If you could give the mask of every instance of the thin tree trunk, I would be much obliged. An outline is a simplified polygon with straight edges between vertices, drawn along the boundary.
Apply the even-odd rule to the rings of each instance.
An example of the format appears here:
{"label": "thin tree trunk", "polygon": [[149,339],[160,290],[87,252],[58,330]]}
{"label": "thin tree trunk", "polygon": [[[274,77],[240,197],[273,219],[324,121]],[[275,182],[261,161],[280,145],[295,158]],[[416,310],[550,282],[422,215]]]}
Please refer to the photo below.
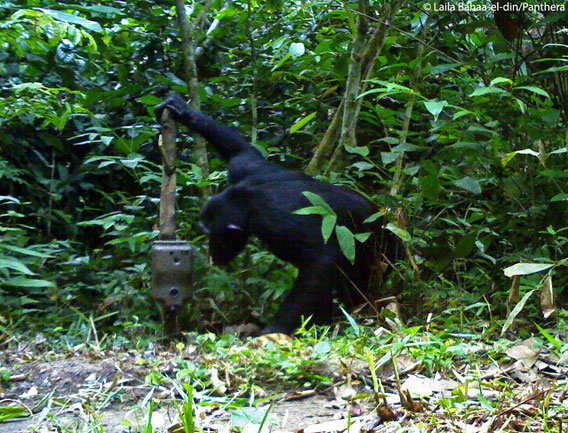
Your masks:
{"label": "thin tree trunk", "polygon": [[[194,109],[199,111],[200,107],[199,85],[197,73],[196,58],[196,45],[202,31],[202,24],[208,11],[213,4],[213,0],[207,0],[202,9],[191,25],[186,13],[184,0],[176,0],[176,11],[181,35],[184,65],[184,73],[189,92],[190,102],[190,106]],[[197,165],[199,166],[204,177],[209,177],[209,170],[207,153],[205,140],[198,134],[194,134],[194,150],[196,157]],[[204,196],[211,196],[211,188],[207,185],[204,189]]]}
{"label": "thin tree trunk", "polygon": [[[349,70],[346,85],[346,89],[344,97],[344,109],[338,148],[343,148],[348,146],[353,147],[356,145],[355,133],[356,127],[357,97],[359,96],[361,88],[361,79],[368,29],[369,28],[367,14],[369,7],[368,0],[359,0],[358,5],[358,12],[356,23],[356,30],[353,39],[351,52]],[[326,170],[326,175],[335,164],[339,156],[339,152],[335,152]]]}
{"label": "thin tree trunk", "polygon": [[344,101],[342,100],[334,115],[333,119],[326,132],[323,138],[315,152],[306,169],[306,173],[310,175],[316,175],[321,173],[324,164],[332,150],[339,134],[340,127],[343,116]]}
{"label": "thin tree trunk", "polygon": [[[397,195],[401,188],[402,184],[402,173],[404,152],[401,152],[395,162],[395,170],[392,184],[390,192],[392,196]],[[409,130],[410,122],[415,100],[414,94],[412,94],[406,108],[405,114],[403,122],[403,127],[400,142],[401,145],[406,144],[406,140]],[[418,60],[414,70],[413,82],[415,82],[419,79],[421,72],[421,67],[422,63],[421,58],[423,56],[425,48],[425,44],[419,44],[417,51],[417,56]],[[424,24],[424,34],[428,23],[427,20]]]}
{"label": "thin tree trunk", "polygon": [[256,66],[257,60],[254,38],[252,34],[252,7],[251,0],[247,0],[247,30],[251,52],[252,78],[252,93],[250,98],[252,119],[251,132],[251,144],[256,146],[257,138],[258,115],[257,100],[257,70]]}
{"label": "thin tree trunk", "polygon": [[[395,196],[400,192],[402,185],[402,173],[404,152],[401,152],[395,162],[395,170],[392,184],[390,192],[390,196]],[[408,135],[412,113],[415,102],[415,97],[413,93],[406,107],[400,143],[402,145],[406,144],[406,139]],[[424,53],[425,48],[425,44],[420,44],[417,49],[417,62],[414,70],[413,81],[415,84],[420,76],[422,63],[421,59]],[[417,282],[421,282],[420,270],[408,245],[405,245],[405,252],[410,264],[414,271],[414,277]],[[399,208],[395,211],[398,227],[405,228],[405,220],[403,208]],[[423,35],[426,31],[428,20],[425,21],[423,29]]]}
{"label": "thin tree trunk", "polygon": [[[345,95],[335,114],[333,119],[306,170],[308,174],[315,175],[323,172],[323,167],[334,147],[341,127],[341,137],[325,170],[325,174],[329,174],[332,169],[336,169],[345,145],[356,146],[355,135],[359,115],[364,99],[358,96],[367,90],[368,85],[367,81],[371,76],[377,58],[382,50],[388,31],[388,25],[400,7],[401,2],[397,1],[393,3],[384,2],[382,11],[385,18],[377,23],[371,37],[366,38],[368,22],[366,14],[367,7],[366,2],[360,2],[356,35],[354,35],[350,68]],[[346,101],[348,101],[349,109],[345,111]]]}

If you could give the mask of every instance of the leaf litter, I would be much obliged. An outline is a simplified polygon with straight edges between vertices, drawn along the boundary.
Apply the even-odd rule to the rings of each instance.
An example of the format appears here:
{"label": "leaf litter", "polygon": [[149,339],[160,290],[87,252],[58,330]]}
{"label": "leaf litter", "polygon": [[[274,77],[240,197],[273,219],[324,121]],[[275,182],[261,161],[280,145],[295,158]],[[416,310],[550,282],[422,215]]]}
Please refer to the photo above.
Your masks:
{"label": "leaf litter", "polygon": [[[2,433],[31,432],[88,431],[95,428],[105,432],[184,432],[175,403],[181,401],[180,384],[192,382],[195,389],[190,407],[197,432],[390,432],[403,431],[488,432],[499,431],[562,432],[568,430],[568,349],[558,336],[554,345],[537,335],[520,341],[499,340],[482,342],[455,338],[434,341],[432,333],[415,333],[413,339],[400,346],[393,346],[393,341],[404,338],[393,333],[385,342],[391,352],[365,349],[358,352],[346,336],[333,339],[297,338],[285,348],[277,346],[258,348],[250,341],[231,340],[231,345],[205,345],[193,342],[166,347],[156,345],[142,352],[134,350],[114,351],[84,345],[75,350],[45,350],[46,342],[37,343],[15,339],[2,351],[1,366],[10,373],[0,383],[0,429]],[[438,346],[438,352],[432,352],[429,345]],[[373,359],[373,374],[367,356]]]}

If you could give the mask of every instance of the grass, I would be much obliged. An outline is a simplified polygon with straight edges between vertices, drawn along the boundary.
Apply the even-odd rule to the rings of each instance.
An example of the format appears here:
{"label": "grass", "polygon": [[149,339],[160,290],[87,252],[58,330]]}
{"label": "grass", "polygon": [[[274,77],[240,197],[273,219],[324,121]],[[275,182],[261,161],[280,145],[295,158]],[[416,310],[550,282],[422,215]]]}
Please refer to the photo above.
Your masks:
{"label": "grass", "polygon": [[[0,403],[0,422],[30,417],[28,432],[56,428],[62,431],[109,431],[107,415],[117,410],[131,432],[176,432],[213,431],[223,424],[235,431],[267,428],[282,423],[282,417],[272,414],[283,401],[296,401],[299,408],[316,395],[325,396],[345,421],[338,429],[355,428],[361,417],[376,424],[375,430],[389,426],[397,431],[506,431],[565,432],[568,415],[568,329],[562,311],[554,326],[535,326],[517,331],[514,321],[464,319],[463,311],[449,311],[444,315],[428,317],[425,323],[408,326],[390,319],[388,327],[377,323],[365,324],[346,314],[347,322],[337,326],[304,329],[287,345],[258,348],[249,340],[240,340],[234,336],[190,333],[175,343],[159,343],[151,336],[126,340],[119,334],[105,334],[95,329],[95,320],[84,318],[87,331],[83,343],[70,345],[61,330],[41,340],[13,331],[4,346],[5,354],[0,368],[3,397]],[[51,377],[46,371],[51,371],[62,378]],[[66,383],[64,377],[74,377]]]}

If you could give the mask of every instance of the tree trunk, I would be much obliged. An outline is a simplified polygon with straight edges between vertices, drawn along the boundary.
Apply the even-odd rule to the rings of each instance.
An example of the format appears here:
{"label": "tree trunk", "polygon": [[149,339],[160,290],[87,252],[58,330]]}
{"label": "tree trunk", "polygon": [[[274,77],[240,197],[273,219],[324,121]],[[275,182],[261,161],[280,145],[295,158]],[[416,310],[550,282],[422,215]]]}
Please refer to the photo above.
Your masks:
{"label": "tree trunk", "polygon": [[359,115],[364,98],[358,96],[365,92],[369,83],[365,82],[370,78],[376,61],[382,49],[388,30],[390,22],[400,7],[401,2],[397,1],[392,3],[384,2],[382,10],[385,18],[377,22],[371,36],[368,35],[369,19],[367,13],[369,3],[365,0],[360,0],[358,11],[356,29],[353,36],[353,43],[351,53],[351,59],[344,97],[335,114],[333,119],[307,168],[306,172],[311,175],[322,173],[325,162],[336,145],[337,136],[341,133],[339,144],[335,149],[325,171],[325,175],[338,167],[341,154],[346,146],[356,146],[355,134]]}
{"label": "tree trunk", "polygon": [[[196,56],[195,52],[197,43],[202,32],[202,23],[208,11],[213,3],[213,0],[207,0],[202,9],[191,24],[191,26],[185,10],[185,5],[184,0],[176,0],[176,10],[183,48],[184,74],[189,91],[190,105],[193,109],[199,111],[200,107],[199,84],[197,75]],[[204,178],[209,177],[209,170],[206,143],[203,137],[198,134],[194,134],[194,149],[197,164],[200,168]],[[204,196],[211,196],[211,188],[207,185],[204,189]]]}

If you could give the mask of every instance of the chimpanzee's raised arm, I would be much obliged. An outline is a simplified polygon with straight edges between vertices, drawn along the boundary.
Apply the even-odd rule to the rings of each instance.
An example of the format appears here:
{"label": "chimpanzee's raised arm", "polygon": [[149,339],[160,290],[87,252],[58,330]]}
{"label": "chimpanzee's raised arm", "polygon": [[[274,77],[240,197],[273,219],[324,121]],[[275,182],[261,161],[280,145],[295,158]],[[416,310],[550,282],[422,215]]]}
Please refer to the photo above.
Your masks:
{"label": "chimpanzee's raised arm", "polygon": [[261,154],[245,140],[243,139],[237,131],[227,126],[221,124],[202,113],[191,109],[185,101],[176,93],[172,93],[160,104],[154,108],[159,120],[163,111],[166,107],[173,112],[177,119],[185,125],[191,130],[200,134],[216,149],[225,160],[229,161],[236,156],[244,152],[258,153],[258,157],[262,158]]}

